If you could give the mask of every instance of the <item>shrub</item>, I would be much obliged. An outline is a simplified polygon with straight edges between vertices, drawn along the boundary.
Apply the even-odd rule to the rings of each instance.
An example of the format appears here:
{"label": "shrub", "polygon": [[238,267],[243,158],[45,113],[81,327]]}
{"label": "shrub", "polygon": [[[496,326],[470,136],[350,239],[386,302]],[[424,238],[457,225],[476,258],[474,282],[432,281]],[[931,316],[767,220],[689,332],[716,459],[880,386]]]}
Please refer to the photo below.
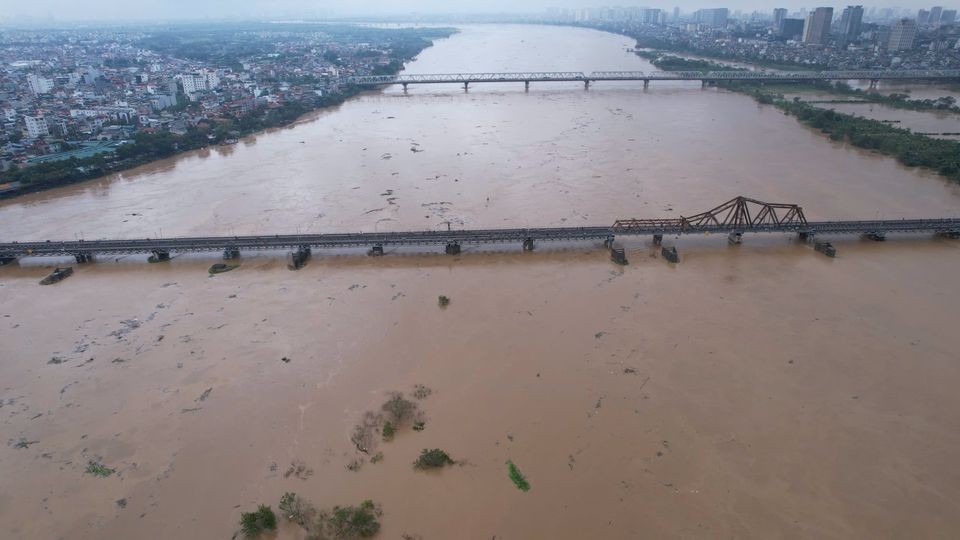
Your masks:
{"label": "shrub", "polygon": [[524,492],[529,491],[530,487],[529,483],[520,471],[512,461],[508,459],[507,463],[508,465],[509,477],[518,488]]}
{"label": "shrub", "polygon": [[441,295],[438,298],[438,305],[441,307],[445,307],[449,305],[450,304],[450,300],[447,296]]}
{"label": "shrub", "polygon": [[417,404],[404,398],[402,393],[393,393],[388,401],[382,405],[382,410],[388,414],[390,420],[395,426],[399,426],[414,418],[417,411]]}
{"label": "shrub", "polygon": [[382,429],[382,434],[385,441],[391,440],[395,434],[395,429],[392,423],[388,421],[386,421]]}
{"label": "shrub", "polygon": [[332,538],[344,539],[362,537],[371,537],[379,531],[380,525],[377,519],[379,513],[372,501],[366,500],[358,507],[335,507],[331,515],[326,521],[327,528]]}
{"label": "shrub", "polygon": [[241,528],[243,533],[248,537],[253,537],[257,536],[265,530],[275,530],[277,526],[276,516],[270,507],[260,504],[256,512],[241,512]]}
{"label": "shrub", "polygon": [[423,449],[421,454],[414,463],[414,467],[420,469],[441,468],[447,465],[451,465],[455,463],[449,455],[444,451],[440,449]]}
{"label": "shrub", "polygon": [[304,500],[293,492],[287,492],[282,497],[278,508],[284,517],[302,527],[306,529],[310,527],[316,516],[316,510],[310,502]]}

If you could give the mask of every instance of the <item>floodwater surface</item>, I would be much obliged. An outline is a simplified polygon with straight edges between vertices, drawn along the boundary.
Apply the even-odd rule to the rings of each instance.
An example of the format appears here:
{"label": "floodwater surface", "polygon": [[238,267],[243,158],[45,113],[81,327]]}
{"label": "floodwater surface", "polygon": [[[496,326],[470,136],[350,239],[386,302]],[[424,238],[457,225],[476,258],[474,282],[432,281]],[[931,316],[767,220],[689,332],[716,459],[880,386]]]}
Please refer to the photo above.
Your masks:
{"label": "floodwater surface", "polygon": [[[141,256],[102,259],[52,287],[36,285],[50,269],[33,261],[0,268],[0,413],[6,445],[0,452],[0,525],[11,538],[227,538],[239,531],[239,516],[292,490],[323,510],[371,499],[381,506],[382,538],[844,538],[955,537],[960,534],[960,425],[957,240],[892,237],[885,243],[834,237],[839,256],[830,260],[792,237],[749,237],[738,247],[719,237],[664,239],[679,248],[681,263],[672,266],[644,239],[627,243],[628,267],[613,266],[604,250],[590,243],[467,251],[457,257],[402,249],[377,258],[317,252],[305,269],[291,273],[276,254],[244,254],[238,269],[208,278],[216,253],[147,265]],[[687,84],[595,84],[589,91],[574,83],[521,85],[429,86],[379,90],[230,147],[195,152],[113,176],[0,203],[0,238],[17,239],[127,237],[608,224],[618,218],[692,215],[738,195],[803,205],[809,219],[960,216],[960,190],[937,175],[832,141],[748,97]],[[476,26],[435,44],[408,67],[408,72],[651,69],[621,36],[560,27]],[[410,396],[418,383],[433,391],[420,401],[424,431],[404,425],[390,443],[374,436],[364,454],[350,441],[356,425],[397,390]],[[417,471],[410,465],[423,448],[443,448],[458,462],[440,471]],[[507,459],[521,468],[532,489],[520,492],[508,478]],[[278,538],[303,538],[294,525],[282,521]],[[85,472],[92,461],[115,471],[104,478]]]}

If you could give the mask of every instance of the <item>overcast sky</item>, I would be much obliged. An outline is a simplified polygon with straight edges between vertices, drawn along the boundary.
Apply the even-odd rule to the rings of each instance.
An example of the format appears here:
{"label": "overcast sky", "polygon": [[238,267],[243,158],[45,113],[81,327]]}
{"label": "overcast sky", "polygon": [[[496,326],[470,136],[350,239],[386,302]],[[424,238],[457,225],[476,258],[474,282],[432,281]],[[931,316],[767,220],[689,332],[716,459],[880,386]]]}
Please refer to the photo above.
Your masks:
{"label": "overcast sky", "polygon": [[[59,20],[122,20],[139,19],[143,20],[199,18],[276,17],[377,15],[420,13],[480,13],[503,12],[538,12],[551,7],[573,8],[618,5],[633,5],[672,9],[676,5],[686,12],[705,7],[725,7],[747,11],[758,10],[766,11],[776,7],[795,9],[802,7],[830,6],[841,7],[852,2],[773,0],[723,0],[716,2],[696,0],[666,0],[643,2],[616,0],[0,0],[0,20],[26,17]],[[930,8],[930,0],[879,0],[874,3],[860,1],[867,7],[902,7],[911,9]],[[950,7],[960,4],[960,0],[940,3]]]}

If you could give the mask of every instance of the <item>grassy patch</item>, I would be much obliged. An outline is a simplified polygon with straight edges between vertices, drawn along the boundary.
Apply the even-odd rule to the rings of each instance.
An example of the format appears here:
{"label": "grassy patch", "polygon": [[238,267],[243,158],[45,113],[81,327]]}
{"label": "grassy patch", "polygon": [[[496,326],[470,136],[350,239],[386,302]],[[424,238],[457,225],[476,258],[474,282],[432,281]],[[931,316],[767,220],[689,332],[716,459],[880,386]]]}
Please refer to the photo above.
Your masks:
{"label": "grassy patch", "polygon": [[510,460],[507,461],[509,478],[520,490],[525,492],[530,490],[530,484],[515,464]]}
{"label": "grassy patch", "polygon": [[419,469],[424,469],[441,468],[447,465],[451,465],[455,463],[453,459],[444,451],[440,449],[423,449],[421,454],[414,463],[414,468]]}
{"label": "grassy patch", "polygon": [[254,537],[259,535],[266,530],[275,530],[277,526],[277,519],[271,507],[260,504],[256,512],[241,512],[241,529],[245,536],[250,537]]}
{"label": "grassy patch", "polygon": [[441,307],[445,307],[449,305],[450,303],[450,298],[446,296],[442,295],[441,294],[438,298],[438,305]]}
{"label": "grassy patch", "polygon": [[115,469],[109,468],[102,464],[98,462],[94,461],[90,461],[85,471],[87,473],[99,477],[103,478],[111,476],[115,471]]}
{"label": "grassy patch", "polygon": [[382,452],[378,452],[378,453],[371,457],[371,463],[375,464],[383,460],[384,456]]}

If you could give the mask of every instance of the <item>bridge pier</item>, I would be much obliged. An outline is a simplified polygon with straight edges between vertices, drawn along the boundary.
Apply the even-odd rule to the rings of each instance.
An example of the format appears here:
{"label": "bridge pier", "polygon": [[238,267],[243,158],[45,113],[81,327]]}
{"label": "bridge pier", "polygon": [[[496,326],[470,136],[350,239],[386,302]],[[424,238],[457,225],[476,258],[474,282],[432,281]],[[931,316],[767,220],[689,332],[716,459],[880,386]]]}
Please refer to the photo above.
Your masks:
{"label": "bridge pier", "polygon": [[650,81],[646,79],[643,82],[643,86],[644,90],[647,90],[649,87]]}
{"label": "bridge pier", "polygon": [[876,241],[886,241],[886,233],[882,232],[871,232],[864,234],[864,237]]}
{"label": "bridge pier", "polygon": [[533,251],[535,248],[534,238],[528,237],[524,239],[523,244],[523,250],[526,251]]}
{"label": "bridge pier", "polygon": [[663,235],[661,234],[654,234],[653,237],[653,245],[656,246],[660,246],[662,245]]}
{"label": "bridge pier", "polygon": [[603,243],[604,248],[611,248],[613,245],[615,240],[615,236],[611,235],[610,235],[605,238],[604,243],[604,245]]}
{"label": "bridge pier", "polygon": [[445,249],[445,253],[449,255],[459,255],[461,252],[461,245],[457,242],[447,242]]}
{"label": "bridge pier", "polygon": [[469,82],[464,82],[463,85],[464,91],[467,92],[468,90]]}
{"label": "bridge pier", "polygon": [[828,242],[816,242],[814,246],[815,250],[829,257],[834,258],[836,255],[836,250],[832,244]]}
{"label": "bridge pier", "polygon": [[369,256],[384,256],[384,249],[383,244],[378,243],[371,247],[368,253]]}
{"label": "bridge pier", "polygon": [[403,92],[406,93],[407,93],[408,87],[408,83],[402,83]]}
{"label": "bridge pier", "polygon": [[240,257],[240,253],[239,248],[230,247],[224,250],[223,257],[224,260],[232,260]]}
{"label": "bridge pier", "polygon": [[870,82],[869,89],[876,89],[878,85],[879,81],[878,79],[871,79]]}
{"label": "bridge pier", "polygon": [[675,263],[679,263],[679,256],[676,247],[672,247],[668,248],[664,246],[661,250],[661,254],[668,262]]}
{"label": "bridge pier", "polygon": [[525,91],[529,92],[530,86],[530,81],[525,81],[524,83],[525,87]]}
{"label": "bridge pier", "polygon": [[78,264],[92,262],[94,261],[94,255],[91,253],[76,253],[74,255],[75,259]]}
{"label": "bridge pier", "polygon": [[701,83],[701,88],[704,89],[708,86],[708,84],[706,80],[702,80]]}
{"label": "bridge pier", "polygon": [[611,261],[617,264],[622,265],[627,265],[628,263],[623,246],[617,243],[613,243],[610,247],[610,255]]}
{"label": "bridge pier", "polygon": [[590,80],[585,80],[584,83],[585,90],[589,90],[590,84]]}
{"label": "bridge pier", "polygon": [[1,257],[0,258],[0,266],[4,266],[10,264],[11,264],[17,261],[17,257],[13,256],[3,256]]}
{"label": "bridge pier", "polygon": [[151,255],[148,258],[148,262],[155,263],[167,261],[170,259],[170,255],[169,251],[161,250],[153,250]]}
{"label": "bridge pier", "polygon": [[802,231],[798,233],[798,239],[803,242],[807,242],[808,241],[814,237],[814,233],[812,232],[806,231]]}
{"label": "bridge pier", "polygon": [[310,247],[311,246],[301,245],[296,252],[292,252],[288,254],[288,268],[291,270],[298,270],[303,267],[312,255],[312,251]]}
{"label": "bridge pier", "polygon": [[728,243],[732,245],[738,245],[742,243],[742,237],[743,233],[739,231],[735,231],[728,234]]}

